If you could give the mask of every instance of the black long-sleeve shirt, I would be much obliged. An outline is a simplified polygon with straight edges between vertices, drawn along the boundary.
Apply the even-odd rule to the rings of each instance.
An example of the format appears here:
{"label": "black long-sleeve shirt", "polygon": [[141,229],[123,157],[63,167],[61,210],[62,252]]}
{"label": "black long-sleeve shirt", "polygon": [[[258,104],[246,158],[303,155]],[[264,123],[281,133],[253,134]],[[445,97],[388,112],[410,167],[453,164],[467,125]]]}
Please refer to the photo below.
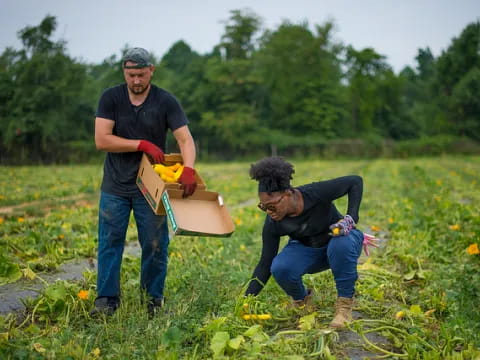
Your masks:
{"label": "black long-sleeve shirt", "polygon": [[267,214],[262,231],[263,246],[260,259],[253,273],[246,295],[252,294],[256,295],[261,291],[271,275],[270,269],[273,259],[278,253],[280,237],[287,235],[291,238],[299,241],[308,246],[319,247],[326,245],[331,238],[329,234],[329,226],[343,217],[332,202],[348,194],[347,214],[358,224],[359,216],[359,211],[363,190],[363,182],[361,177],[356,175],[350,175],[329,180],[317,182],[297,187],[303,196],[304,208],[300,215],[293,217],[285,217],[279,221],[275,221]]}

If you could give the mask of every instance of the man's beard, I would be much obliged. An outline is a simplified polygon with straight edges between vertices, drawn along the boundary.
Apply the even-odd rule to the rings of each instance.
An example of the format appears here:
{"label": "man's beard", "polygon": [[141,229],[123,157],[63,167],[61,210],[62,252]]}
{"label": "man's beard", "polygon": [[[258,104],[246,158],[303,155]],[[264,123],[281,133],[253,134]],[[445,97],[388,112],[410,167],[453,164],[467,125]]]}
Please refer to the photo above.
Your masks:
{"label": "man's beard", "polygon": [[140,85],[134,86],[132,86],[129,88],[132,93],[136,95],[140,95],[144,93],[149,89],[150,85],[150,83],[145,86]]}

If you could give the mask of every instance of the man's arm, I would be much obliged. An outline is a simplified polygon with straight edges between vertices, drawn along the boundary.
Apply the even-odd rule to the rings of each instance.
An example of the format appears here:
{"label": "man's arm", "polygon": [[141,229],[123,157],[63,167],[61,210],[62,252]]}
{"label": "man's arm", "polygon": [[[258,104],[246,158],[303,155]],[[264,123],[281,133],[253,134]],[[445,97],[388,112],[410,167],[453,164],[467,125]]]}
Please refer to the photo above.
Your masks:
{"label": "man's arm", "polygon": [[95,141],[97,150],[116,153],[121,152],[131,152],[142,151],[150,156],[154,163],[164,163],[164,155],[162,150],[154,144],[146,140],[127,139],[113,134],[114,121],[104,118],[96,117],[95,124]]}
{"label": "man's arm", "polygon": [[196,157],[196,153],[195,144],[192,136],[187,125],[185,125],[172,132],[177,142],[181,152],[184,166],[189,167],[193,169],[195,164]]}
{"label": "man's arm", "polygon": [[197,186],[197,181],[195,177],[195,172],[194,167],[196,156],[195,144],[192,136],[187,126],[185,125],[172,132],[179,146],[182,155],[184,167],[181,175],[179,181],[183,190],[183,197],[185,198],[192,195],[195,191]]}
{"label": "man's arm", "polygon": [[113,135],[113,129],[115,122],[112,120],[96,117],[95,122],[95,142],[97,150],[109,152],[136,152],[139,146],[140,140],[128,139]]}

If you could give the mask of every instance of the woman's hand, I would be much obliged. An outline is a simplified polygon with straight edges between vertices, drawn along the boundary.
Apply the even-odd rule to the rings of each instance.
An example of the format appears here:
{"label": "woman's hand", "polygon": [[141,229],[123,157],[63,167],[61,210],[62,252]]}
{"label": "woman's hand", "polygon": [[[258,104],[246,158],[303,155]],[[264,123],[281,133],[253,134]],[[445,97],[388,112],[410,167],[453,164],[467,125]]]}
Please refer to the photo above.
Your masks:
{"label": "woman's hand", "polygon": [[356,227],[355,221],[353,219],[350,215],[345,215],[345,217],[337,222],[331,225],[330,226],[329,228],[331,231],[330,235],[335,237],[336,236],[341,236],[348,235],[350,231]]}

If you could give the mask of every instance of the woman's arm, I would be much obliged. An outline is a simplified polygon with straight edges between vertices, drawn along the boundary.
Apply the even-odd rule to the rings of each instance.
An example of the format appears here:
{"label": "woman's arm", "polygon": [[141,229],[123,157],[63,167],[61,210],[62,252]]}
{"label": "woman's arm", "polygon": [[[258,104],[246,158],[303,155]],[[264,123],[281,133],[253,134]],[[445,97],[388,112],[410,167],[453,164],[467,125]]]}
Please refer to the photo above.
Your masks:
{"label": "woman's arm", "polygon": [[350,178],[351,184],[348,190],[348,199],[347,214],[351,216],[357,224],[359,220],[359,211],[363,193],[363,180],[360,176],[352,175],[347,178]]}
{"label": "woman's arm", "polygon": [[277,255],[279,247],[280,236],[274,234],[272,230],[272,226],[268,224],[266,219],[263,229],[262,234],[263,245],[260,259],[252,275],[251,280],[247,289],[244,295],[257,295],[263,288],[269,279],[271,275],[270,269],[273,259]]}
{"label": "woman's arm", "polygon": [[303,194],[311,199],[312,203],[321,202],[331,202],[348,194],[347,214],[351,216],[356,223],[359,219],[359,211],[363,193],[363,181],[361,177],[357,175],[349,175],[328,180],[317,182],[312,184],[303,186],[304,189]]}

